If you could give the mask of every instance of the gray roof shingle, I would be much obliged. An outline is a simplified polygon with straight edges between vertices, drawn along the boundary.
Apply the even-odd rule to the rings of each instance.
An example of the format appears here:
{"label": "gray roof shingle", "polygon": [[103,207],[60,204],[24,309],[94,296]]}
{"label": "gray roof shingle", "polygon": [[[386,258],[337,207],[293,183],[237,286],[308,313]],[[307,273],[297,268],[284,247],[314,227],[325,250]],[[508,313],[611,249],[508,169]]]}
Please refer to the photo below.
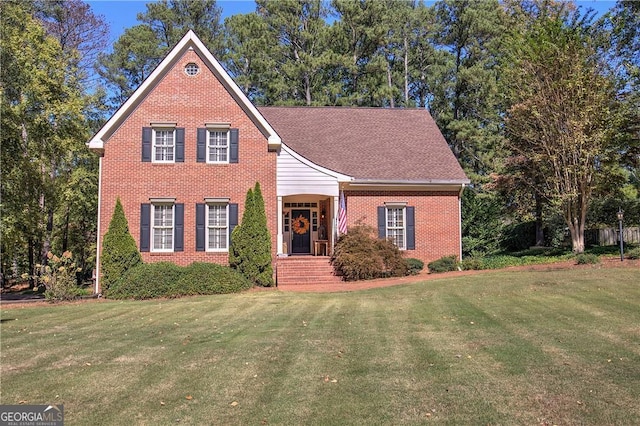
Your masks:
{"label": "gray roof shingle", "polygon": [[429,113],[422,109],[396,109],[340,107],[258,107],[259,111],[280,136],[283,142],[301,156],[325,168],[362,180],[411,182],[458,183],[469,183],[466,176]]}

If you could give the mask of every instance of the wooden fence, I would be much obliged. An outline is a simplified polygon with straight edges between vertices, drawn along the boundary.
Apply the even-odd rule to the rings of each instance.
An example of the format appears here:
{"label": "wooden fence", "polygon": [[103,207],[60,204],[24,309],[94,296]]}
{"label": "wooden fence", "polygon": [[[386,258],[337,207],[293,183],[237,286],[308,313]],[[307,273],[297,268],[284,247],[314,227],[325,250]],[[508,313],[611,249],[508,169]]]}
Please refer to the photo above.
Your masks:
{"label": "wooden fence", "polygon": [[[598,245],[602,246],[615,245],[619,244],[619,228],[604,228],[600,229],[585,230],[585,243],[588,245]],[[623,230],[623,241],[626,243],[633,243],[637,244],[640,243],[640,227],[625,227]]]}

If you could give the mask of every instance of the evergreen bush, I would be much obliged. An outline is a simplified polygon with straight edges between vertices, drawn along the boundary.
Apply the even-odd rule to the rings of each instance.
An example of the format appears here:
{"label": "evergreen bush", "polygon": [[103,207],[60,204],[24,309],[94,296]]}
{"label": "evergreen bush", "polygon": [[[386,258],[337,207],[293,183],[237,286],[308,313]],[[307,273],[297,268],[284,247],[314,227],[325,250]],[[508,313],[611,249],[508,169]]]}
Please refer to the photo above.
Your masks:
{"label": "evergreen bush", "polygon": [[107,291],[106,297],[114,299],[148,299],[164,297],[171,298],[192,295],[201,295],[224,294],[238,292],[251,288],[252,283],[239,273],[228,267],[216,264],[197,262],[185,267],[181,267],[169,262],[159,262],[157,263],[141,264],[131,269],[116,283]]}
{"label": "evergreen bush", "polygon": [[418,259],[412,258],[407,258],[405,259],[407,266],[407,271],[408,275],[416,275],[420,273],[424,268],[424,262]]}
{"label": "evergreen bush", "polygon": [[129,231],[128,224],[120,199],[118,198],[108,230],[104,237],[101,258],[102,288],[105,292],[112,285],[120,280],[128,270],[142,263],[142,258],[135,241]]}
{"label": "evergreen bush", "polygon": [[257,181],[254,188],[248,190],[245,201],[245,206],[241,223],[232,232],[229,260],[230,266],[241,273],[256,285],[265,287],[274,286],[271,252],[271,237],[268,229],[263,198],[261,192],[260,185]]}
{"label": "evergreen bush", "polygon": [[428,268],[431,273],[437,273],[454,271],[458,269],[457,255],[452,255],[450,256],[445,256],[437,260],[433,261],[428,264]]}
{"label": "evergreen bush", "polygon": [[580,265],[585,264],[596,264],[600,263],[600,257],[595,254],[589,253],[581,253],[576,256],[576,264]]}
{"label": "evergreen bush", "polygon": [[407,264],[400,251],[391,241],[377,239],[374,235],[374,229],[369,226],[360,224],[349,228],[349,232],[341,236],[338,240],[331,258],[331,262],[337,275],[341,275],[345,281],[363,280],[395,276],[406,276],[408,269]]}

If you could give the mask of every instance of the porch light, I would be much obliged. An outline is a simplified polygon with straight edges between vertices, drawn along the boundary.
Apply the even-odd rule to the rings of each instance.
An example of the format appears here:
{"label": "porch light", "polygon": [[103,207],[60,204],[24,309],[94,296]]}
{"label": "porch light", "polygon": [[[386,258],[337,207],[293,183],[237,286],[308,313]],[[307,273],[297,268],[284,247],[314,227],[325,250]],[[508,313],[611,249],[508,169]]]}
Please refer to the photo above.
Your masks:
{"label": "porch light", "polygon": [[623,229],[623,225],[624,213],[619,206],[619,209],[617,213],[617,217],[619,222],[619,231],[620,253],[620,260],[623,261],[624,259],[623,238],[624,240]]}

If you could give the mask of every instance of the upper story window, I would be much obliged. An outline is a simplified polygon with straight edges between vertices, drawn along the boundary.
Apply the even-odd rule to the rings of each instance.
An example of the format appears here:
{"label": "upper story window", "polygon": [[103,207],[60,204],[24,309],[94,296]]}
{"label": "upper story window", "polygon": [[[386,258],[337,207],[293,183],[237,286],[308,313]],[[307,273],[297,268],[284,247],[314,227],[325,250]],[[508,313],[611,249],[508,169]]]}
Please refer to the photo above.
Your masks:
{"label": "upper story window", "polygon": [[175,129],[159,128],[153,128],[153,148],[154,156],[153,158],[154,162],[175,162]]}
{"label": "upper story window", "polygon": [[151,123],[151,127],[142,127],[142,162],[167,163],[175,163],[184,162],[184,152],[185,128],[177,127],[176,123]]}
{"label": "upper story window", "polygon": [[229,130],[219,130],[207,129],[207,162],[212,163],[225,163],[229,162]]}

